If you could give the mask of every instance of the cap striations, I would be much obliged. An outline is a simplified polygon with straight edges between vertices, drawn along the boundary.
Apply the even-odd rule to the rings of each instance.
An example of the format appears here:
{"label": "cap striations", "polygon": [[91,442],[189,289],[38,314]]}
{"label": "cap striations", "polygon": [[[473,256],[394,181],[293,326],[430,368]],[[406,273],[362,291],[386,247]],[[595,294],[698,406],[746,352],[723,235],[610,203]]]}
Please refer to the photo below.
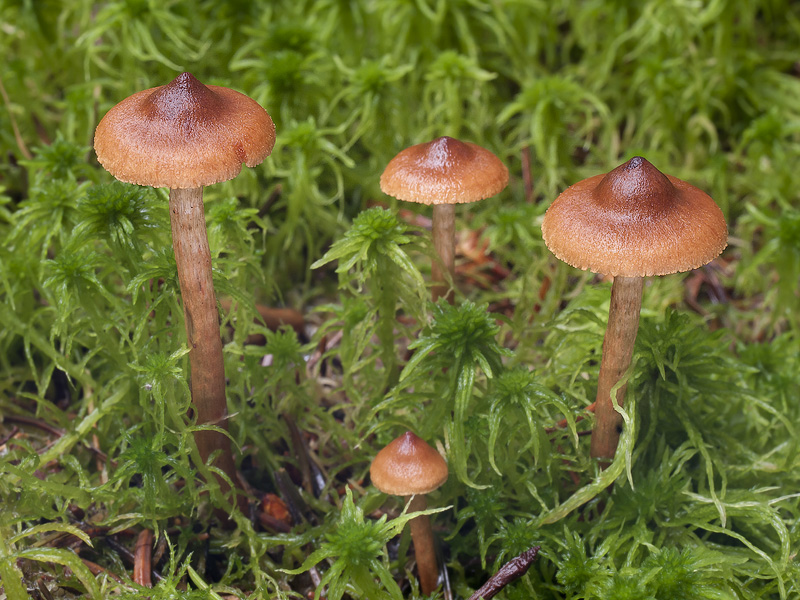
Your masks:
{"label": "cap striations", "polygon": [[258,165],[270,154],[275,142],[275,127],[268,113],[256,102],[245,95],[225,87],[205,86],[189,73],[183,73],[167,85],[141,91],[125,99],[110,110],[99,123],[95,133],[95,148],[99,162],[120,181],[154,187],[195,188],[231,179],[240,172],[242,163],[250,167]]}
{"label": "cap striations", "polygon": [[438,452],[412,432],[407,432],[391,442],[376,455],[370,468],[371,482],[381,491],[388,494],[399,495],[426,494],[438,488],[447,480],[448,470],[446,462]]}
{"label": "cap striations", "polygon": [[594,176],[577,183],[565,190],[547,210],[542,225],[543,238],[547,246],[559,259],[578,268],[615,276],[638,276],[661,275],[694,269],[711,261],[723,251],[727,244],[727,229],[722,211],[706,193],[682,180],[663,174],[644,158],[635,157],[604,175]]}
{"label": "cap striations", "polygon": [[473,202],[496,195],[506,187],[509,177],[508,170],[496,155],[480,146],[445,136],[426,143],[409,147],[402,151],[389,162],[380,179],[381,190],[386,194],[402,200],[428,204],[449,204]]}

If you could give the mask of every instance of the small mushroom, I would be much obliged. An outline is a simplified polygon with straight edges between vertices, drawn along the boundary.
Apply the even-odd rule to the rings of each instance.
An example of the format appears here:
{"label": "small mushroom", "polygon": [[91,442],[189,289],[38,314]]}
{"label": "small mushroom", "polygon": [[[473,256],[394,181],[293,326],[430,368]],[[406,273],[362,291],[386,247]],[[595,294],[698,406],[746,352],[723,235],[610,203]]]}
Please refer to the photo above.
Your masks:
{"label": "small mushroom", "polygon": [[[454,273],[455,233],[455,204],[475,202],[496,195],[506,187],[509,175],[506,167],[496,155],[480,146],[445,136],[426,143],[409,147],[402,151],[389,162],[380,179],[381,190],[388,195],[407,201],[433,205],[432,233],[435,248],[452,280]],[[432,267],[432,278],[436,285],[432,289],[433,301],[444,295],[452,305],[453,294],[439,265],[435,263]]]}
{"label": "small mushroom", "polygon": [[[119,103],[105,115],[96,128],[94,143],[99,162],[117,179],[133,184],[170,188],[169,205],[174,251],[185,316],[185,328],[190,347],[191,385],[192,399],[198,425],[211,424],[226,429],[227,411],[224,368],[218,309],[213,287],[211,259],[203,208],[202,187],[236,177],[243,163],[250,167],[260,164],[271,152],[275,142],[275,127],[268,113],[249,97],[228,88],[204,85],[189,73],[183,73],[166,85],[138,92]],[[198,431],[195,436],[202,460],[206,461],[214,451],[221,451],[215,464],[234,482],[238,482],[229,439],[217,431]],[[229,487],[219,480],[224,493]]]}
{"label": "small mushroom", "polygon": [[[438,488],[447,480],[448,470],[446,462],[438,452],[416,435],[409,431],[392,441],[375,456],[370,468],[370,477],[375,487],[384,493],[406,497],[409,512],[425,511],[427,507],[426,494]],[[431,594],[437,587],[439,572],[430,520],[426,514],[411,520],[409,524],[414,547],[421,588],[425,595]]]}
{"label": "small mushroom", "polygon": [[[717,257],[727,245],[727,228],[722,211],[706,193],[682,180],[664,174],[643,158],[637,156],[606,174],[591,177],[573,185],[563,192],[547,210],[542,225],[543,238],[549,249],[561,260],[577,268],[613,276],[609,319],[604,341],[595,407],[596,418],[591,440],[591,456],[608,460],[614,457],[622,425],[621,415],[614,410],[610,392],[630,366],[638,327],[644,277],[686,271],[702,266]],[[623,405],[626,386],[620,386],[616,397],[618,404]]]}

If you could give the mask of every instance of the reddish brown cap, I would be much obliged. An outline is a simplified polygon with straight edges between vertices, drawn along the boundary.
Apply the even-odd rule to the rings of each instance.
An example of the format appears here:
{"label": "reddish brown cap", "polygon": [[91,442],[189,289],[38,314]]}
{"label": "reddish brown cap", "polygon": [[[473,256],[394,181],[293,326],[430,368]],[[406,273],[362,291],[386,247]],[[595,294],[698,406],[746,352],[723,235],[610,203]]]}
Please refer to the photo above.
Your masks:
{"label": "reddish brown cap", "polygon": [[677,178],[663,174],[644,158],[636,157],[606,174],[594,176],[574,184],[562,193],[547,210],[542,225],[543,238],[549,249],[561,260],[575,267],[614,276],[638,276],[661,275],[690,270],[708,263],[720,254],[727,245],[727,228],[722,211],[705,192]]}
{"label": "reddish brown cap", "polygon": [[430,142],[409,147],[402,151],[389,162],[380,179],[380,188],[384,193],[402,200],[427,204],[449,204],[473,202],[496,195],[505,188],[508,182],[508,170],[496,155],[476,144],[460,141],[450,137],[441,137]]}
{"label": "reddish brown cap", "polygon": [[243,94],[224,87],[204,85],[189,73],[183,73],[167,85],[141,91],[125,99],[110,110],[97,125],[94,143],[98,160],[114,177],[125,182],[156,187],[195,188],[231,179],[240,172],[242,163],[250,167],[258,165],[270,154],[275,142],[275,127],[268,113],[256,102]]}
{"label": "reddish brown cap", "polygon": [[370,474],[373,485],[384,493],[404,496],[416,494],[426,494],[438,488],[447,480],[448,470],[446,462],[438,452],[416,435],[409,431],[392,441],[375,456],[370,468]]}

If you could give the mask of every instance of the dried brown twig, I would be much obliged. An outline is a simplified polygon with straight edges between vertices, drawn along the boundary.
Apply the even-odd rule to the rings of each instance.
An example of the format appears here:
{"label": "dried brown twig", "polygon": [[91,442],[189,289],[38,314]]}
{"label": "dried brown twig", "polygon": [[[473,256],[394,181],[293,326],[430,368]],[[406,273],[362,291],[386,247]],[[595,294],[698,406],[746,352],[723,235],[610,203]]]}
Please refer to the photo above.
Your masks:
{"label": "dried brown twig", "polygon": [[496,595],[508,584],[523,576],[536,558],[540,549],[540,546],[534,546],[508,562],[468,599],[471,600],[488,600]]}

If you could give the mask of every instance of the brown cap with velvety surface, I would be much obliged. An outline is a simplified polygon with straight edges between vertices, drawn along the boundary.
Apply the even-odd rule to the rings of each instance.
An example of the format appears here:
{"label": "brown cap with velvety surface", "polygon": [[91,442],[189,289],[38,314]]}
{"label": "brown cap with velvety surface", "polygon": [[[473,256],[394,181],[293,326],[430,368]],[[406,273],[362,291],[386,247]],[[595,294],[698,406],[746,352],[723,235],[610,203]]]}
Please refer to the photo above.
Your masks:
{"label": "brown cap with velvety surface", "polygon": [[662,275],[694,269],[711,261],[723,251],[727,244],[727,229],[722,211],[705,192],[677,178],[663,174],[644,158],[635,157],[604,175],[598,175],[579,182],[565,190],[547,210],[542,225],[543,238],[549,249],[561,260],[575,267],[614,276],[639,276]]}
{"label": "brown cap with velvety surface", "polygon": [[116,105],[101,120],[95,132],[95,148],[99,162],[116,178],[125,182],[155,187],[194,188],[232,179],[240,172],[242,163],[250,167],[258,165],[270,154],[275,142],[275,127],[268,113],[256,102],[245,95],[225,87],[205,86],[189,73],[183,73],[168,84],[136,93]]}
{"label": "brown cap with velvety surface", "polygon": [[427,204],[449,204],[473,202],[496,195],[506,187],[509,175],[506,166],[491,152],[473,143],[460,141],[450,137],[441,137],[430,142],[409,147],[402,151],[389,162],[380,179],[380,188],[386,194],[402,200]]}
{"label": "brown cap with velvety surface", "polygon": [[448,470],[446,462],[438,452],[412,432],[407,432],[391,442],[376,455],[370,467],[370,474],[373,485],[384,493],[404,496],[416,494],[426,494],[438,488],[447,480]]}

